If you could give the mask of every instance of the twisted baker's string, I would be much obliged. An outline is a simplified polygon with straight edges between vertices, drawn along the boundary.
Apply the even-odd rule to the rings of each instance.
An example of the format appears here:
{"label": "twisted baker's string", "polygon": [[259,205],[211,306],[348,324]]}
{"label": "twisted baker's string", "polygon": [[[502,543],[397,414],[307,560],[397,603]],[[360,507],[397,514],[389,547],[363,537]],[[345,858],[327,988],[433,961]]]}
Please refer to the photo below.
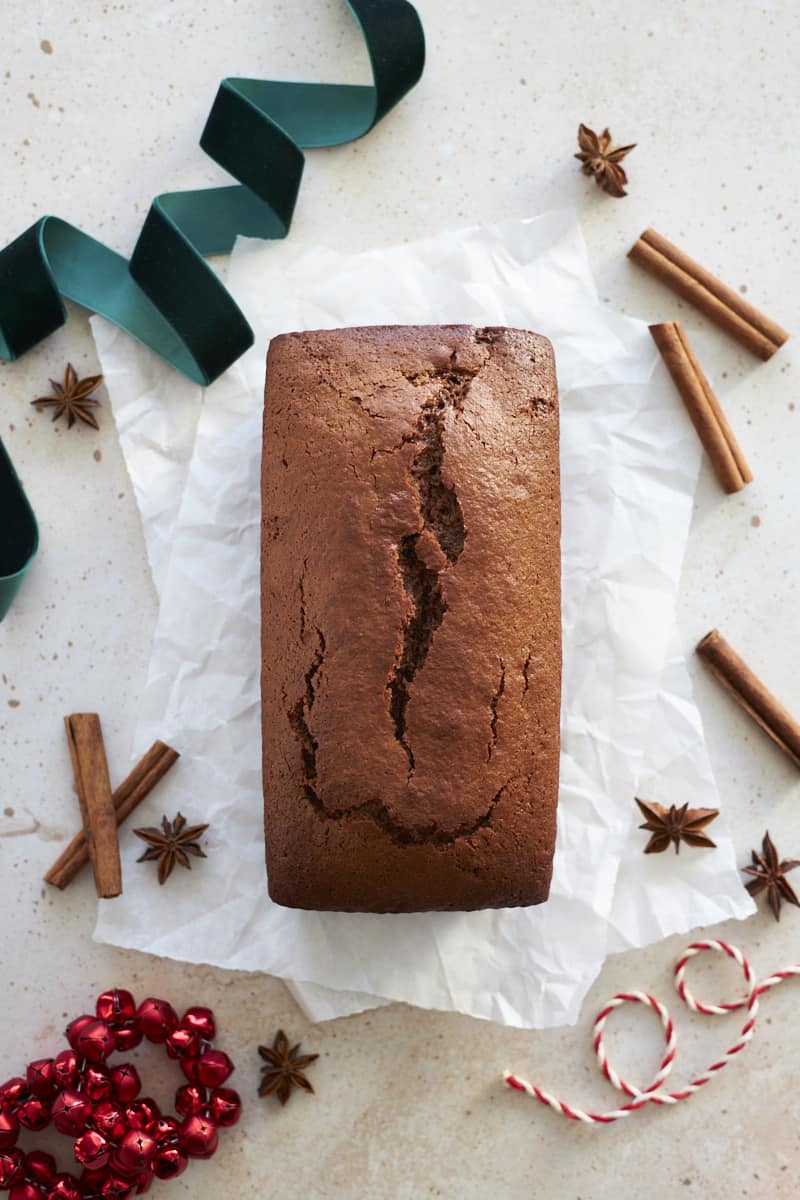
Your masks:
{"label": "twisted baker's string", "polygon": [[196,382],[207,385],[250,347],[254,338],[248,322],[203,256],[229,252],[238,234],[262,239],[283,238],[289,230],[304,166],[302,148],[342,145],[366,134],[418,82],[424,66],[425,47],[423,30],[416,10],[408,0],[346,0],[362,30],[372,66],[372,85],[293,83],[230,78],[222,81],[200,142],[206,153],[239,181],[238,185],[162,195],[153,201],[130,261],[65,221],[46,215],[0,253],[0,358],[13,361],[64,324],[67,317],[62,295],[103,315]]}
{"label": "twisted baker's string", "polygon": [[[676,1052],[676,1033],[668,1009],[650,994],[637,991],[620,993],[610,1000],[595,1019],[593,1046],[599,1067],[605,1078],[616,1088],[631,1098],[629,1103],[603,1113],[590,1112],[568,1104],[542,1089],[510,1072],[504,1072],[504,1080],[509,1086],[538,1100],[563,1116],[589,1124],[608,1124],[627,1116],[649,1104],[668,1105],[687,1099],[711,1080],[749,1044],[755,1029],[760,995],[789,978],[800,974],[800,963],[777,972],[763,981],[758,981],[748,961],[738,948],[721,941],[711,940],[692,943],[676,965],[674,973],[675,987],[682,1001],[693,1011],[710,1015],[723,1015],[746,1008],[746,1019],[736,1043],[702,1075],[691,1081],[682,1091],[668,1092],[659,1090],[672,1070]],[[640,1003],[653,1009],[660,1018],[665,1038],[665,1052],[656,1076],[647,1088],[639,1089],[623,1080],[609,1063],[604,1049],[603,1034],[608,1016],[617,1008],[627,1003]],[[718,1005],[705,1004],[695,999],[685,982],[685,969],[691,958],[705,950],[724,953],[741,967],[747,989],[747,996],[734,1002]]]}

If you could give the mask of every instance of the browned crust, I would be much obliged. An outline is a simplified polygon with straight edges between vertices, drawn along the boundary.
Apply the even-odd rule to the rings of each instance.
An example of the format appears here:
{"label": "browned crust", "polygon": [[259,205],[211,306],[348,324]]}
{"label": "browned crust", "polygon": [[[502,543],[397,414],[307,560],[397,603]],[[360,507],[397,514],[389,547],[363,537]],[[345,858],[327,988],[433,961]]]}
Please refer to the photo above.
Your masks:
{"label": "browned crust", "polygon": [[354,911],[460,910],[539,903],[548,895],[555,836],[560,716],[560,523],[557,391],[551,344],[527,331],[444,327],[378,327],[281,335],[272,341],[268,355],[262,479],[262,672],[265,821],[270,896],[292,907]]}

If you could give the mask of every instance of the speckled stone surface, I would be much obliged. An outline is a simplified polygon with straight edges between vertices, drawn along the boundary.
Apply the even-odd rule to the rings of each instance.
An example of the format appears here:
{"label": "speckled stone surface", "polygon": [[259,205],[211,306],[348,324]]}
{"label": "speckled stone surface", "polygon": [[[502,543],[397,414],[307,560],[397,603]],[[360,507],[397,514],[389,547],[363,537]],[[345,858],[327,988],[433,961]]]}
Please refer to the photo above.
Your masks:
{"label": "speckled stone surface", "polygon": [[[218,1010],[223,1042],[239,1066],[233,1081],[249,1101],[243,1122],[211,1163],[193,1166],[168,1192],[174,1197],[296,1196],[415,1200],[428,1196],[597,1200],[631,1194],[717,1198],[795,1195],[799,1158],[797,983],[768,996],[754,1046],[700,1096],[670,1112],[646,1112],[604,1132],[572,1126],[499,1086],[499,1071],[510,1065],[579,1103],[608,1104],[615,1094],[595,1080],[586,1029],[597,1006],[619,987],[641,987],[670,997],[670,969],[683,938],[609,961],[586,1003],[582,1027],[534,1035],[398,1006],[309,1030],[281,982],[157,960],[91,943],[95,901],[88,877],[61,894],[44,890],[40,877],[74,827],[76,810],[60,718],[68,711],[95,709],[102,713],[113,777],[125,769],[156,611],[137,514],[109,413],[99,432],[61,429],[27,406],[70,359],[84,372],[97,365],[85,315],[75,310],[69,325],[15,366],[0,366],[0,430],[41,518],[42,552],[23,593],[0,631],[0,870],[4,1015],[0,1039],[5,1074],[59,1047],[63,1022],[112,981],[181,1003],[200,998]],[[800,712],[797,618],[800,530],[797,514],[800,413],[795,342],[761,365],[629,263],[624,251],[650,223],[793,331],[800,330],[799,210],[791,135],[800,37],[792,1],[730,6],[708,0],[665,6],[617,0],[604,5],[418,0],[428,33],[429,63],[420,87],[367,141],[310,156],[292,237],[356,250],[464,224],[572,205],[579,209],[602,298],[617,309],[653,320],[682,319],[695,341],[756,477],[744,493],[725,499],[704,465],[679,611],[685,647],[717,623],[790,708]],[[247,0],[215,7],[197,0],[62,5],[6,0],[0,66],[2,240],[9,240],[44,212],[56,212],[127,252],[155,192],[221,178],[195,145],[220,78],[226,74],[359,81],[367,59],[340,0]],[[743,862],[767,825],[783,852],[800,856],[799,774],[692,662],[715,768]],[[317,1096],[299,1095],[287,1108],[256,1102],[257,1045],[281,1026],[322,1055],[312,1069]],[[600,194],[571,157],[579,120],[639,144],[629,158],[630,196],[618,202]],[[800,957],[800,912],[789,909],[778,927],[768,913],[712,931],[740,943],[762,973]],[[620,1070],[645,1083],[660,1054],[657,1023],[643,1012],[622,1013],[608,1036]],[[676,1080],[705,1067],[732,1038],[737,1022],[684,1017]],[[738,986],[732,970],[702,967],[701,995]],[[168,1100],[172,1076],[160,1057],[156,1095]]]}

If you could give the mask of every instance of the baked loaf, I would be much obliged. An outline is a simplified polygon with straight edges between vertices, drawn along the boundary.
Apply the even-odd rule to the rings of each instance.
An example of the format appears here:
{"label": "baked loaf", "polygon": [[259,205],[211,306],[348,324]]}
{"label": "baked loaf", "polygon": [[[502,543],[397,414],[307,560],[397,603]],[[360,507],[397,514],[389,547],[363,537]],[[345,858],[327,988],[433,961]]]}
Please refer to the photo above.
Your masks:
{"label": "baked loaf", "polygon": [[548,896],[556,828],[561,673],[559,423],[553,352],[546,337],[513,329],[438,326],[357,328],[281,335],[269,347],[264,418],[262,538],[263,750],[267,866],[270,896],[279,904],[307,909],[382,912],[517,906],[539,903]]}

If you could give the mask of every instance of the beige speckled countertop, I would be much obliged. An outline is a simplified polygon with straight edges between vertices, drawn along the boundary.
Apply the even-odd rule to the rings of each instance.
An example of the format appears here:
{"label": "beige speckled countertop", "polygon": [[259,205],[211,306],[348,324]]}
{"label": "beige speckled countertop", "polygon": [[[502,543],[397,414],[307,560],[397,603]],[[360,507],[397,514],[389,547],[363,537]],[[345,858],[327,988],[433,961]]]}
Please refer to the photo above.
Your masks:
{"label": "beige speckled countertop", "polygon": [[[111,764],[126,764],[156,611],[135,504],[109,415],[98,434],[53,426],[26,405],[69,358],[85,371],[97,365],[85,313],[75,311],[69,325],[17,364],[0,366],[0,430],[40,515],[43,549],[20,600],[0,630],[0,887],[3,901],[1,1075],[57,1048],[63,1023],[111,981],[181,1003],[199,997],[216,1009],[247,1105],[244,1120],[210,1165],[195,1165],[169,1189],[175,1197],[483,1198],[589,1200],[630,1196],[794,1197],[800,1160],[798,983],[768,996],[754,1046],[703,1094],[672,1111],[648,1111],[605,1131],[573,1126],[499,1086],[499,1071],[510,1064],[577,1102],[606,1105],[615,1098],[594,1076],[587,1029],[597,1005],[619,987],[645,987],[670,999],[670,969],[684,938],[610,960],[592,991],[579,1028],[533,1034],[398,1006],[308,1029],[280,981],[171,963],[94,944],[92,880],[84,877],[62,896],[38,882],[75,819],[61,715],[84,708],[102,713]],[[791,329],[800,330],[799,208],[794,140],[800,34],[794,0],[654,2],[418,0],[428,35],[429,65],[420,87],[367,141],[310,157],[291,237],[359,249],[462,224],[574,205],[579,210],[603,299],[622,311],[656,320],[681,315],[691,331],[704,323],[626,262],[625,252],[645,224],[654,224]],[[128,252],[154,193],[220,178],[195,145],[219,79],[227,74],[355,81],[365,78],[365,55],[341,0],[141,0],[140,4],[5,0],[0,58],[1,242],[53,211]],[[707,364],[756,476],[749,489],[726,500],[704,465],[683,586],[681,622],[686,649],[717,623],[794,711],[800,711],[797,617],[800,540],[797,513],[800,412],[794,342],[764,366],[712,330]],[[692,663],[714,765],[742,861],[768,825],[784,853],[800,855],[800,781],[795,770]],[[285,1109],[254,1101],[258,1044],[282,1025],[322,1056],[313,1069],[316,1097],[299,1096]],[[630,196],[621,202],[604,197],[575,169],[573,140],[580,119],[639,145],[629,159]],[[712,931],[743,946],[761,973],[800,957],[800,913],[790,909],[777,927],[768,913]],[[621,1015],[608,1038],[621,1070],[647,1083],[662,1049],[655,1019],[637,1011]],[[701,1069],[733,1038],[735,1024],[679,1014],[681,1049],[676,1080]],[[706,990],[738,984],[733,971],[702,968]]]}

